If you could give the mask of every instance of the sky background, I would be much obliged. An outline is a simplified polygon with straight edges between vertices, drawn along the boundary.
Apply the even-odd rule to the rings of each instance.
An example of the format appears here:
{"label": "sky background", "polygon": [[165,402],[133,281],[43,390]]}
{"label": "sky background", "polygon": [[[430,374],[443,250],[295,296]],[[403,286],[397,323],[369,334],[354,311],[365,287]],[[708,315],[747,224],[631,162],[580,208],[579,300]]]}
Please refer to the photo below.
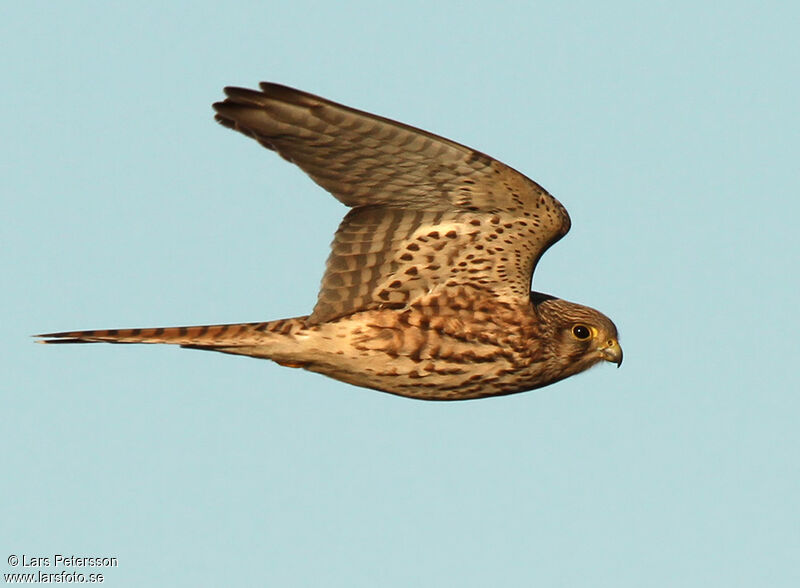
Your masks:
{"label": "sky background", "polygon": [[[27,2],[5,4],[0,17],[2,168],[0,395],[0,572],[63,570],[9,566],[7,556],[115,556],[120,566],[102,569],[108,586],[329,586],[792,587],[800,585],[800,402],[797,385],[800,107],[800,7],[792,2],[300,2]],[[358,388],[265,361],[156,346],[34,346],[30,334],[63,330],[258,321],[307,314],[314,304],[330,240],[345,209],[295,168],[253,142],[214,123],[211,106],[226,85],[252,86],[273,80],[433,131],[491,154],[540,182],[568,208],[574,224],[569,235],[546,254],[536,272],[535,289],[598,308],[617,322],[626,358],[621,370],[607,364],[542,390],[501,398],[457,403],[425,403]]]}

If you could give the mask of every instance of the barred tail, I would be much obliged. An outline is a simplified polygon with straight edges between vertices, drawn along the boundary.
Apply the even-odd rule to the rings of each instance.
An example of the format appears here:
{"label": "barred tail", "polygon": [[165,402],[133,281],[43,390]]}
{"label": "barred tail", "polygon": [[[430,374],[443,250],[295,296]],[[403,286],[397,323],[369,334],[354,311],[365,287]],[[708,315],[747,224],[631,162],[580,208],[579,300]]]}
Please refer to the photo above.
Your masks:
{"label": "barred tail", "polygon": [[256,336],[266,330],[272,330],[273,323],[256,322],[258,323],[248,323],[179,327],[96,330],[49,333],[34,336],[41,338],[38,343],[54,344],[69,343],[135,343],[172,344],[189,346],[210,347],[228,344],[246,342],[251,336]]}
{"label": "barred tail", "polygon": [[306,316],[293,318],[264,322],[178,327],[100,330],[63,332],[35,335],[43,339],[36,342],[49,344],[74,343],[120,343],[175,344],[185,348],[211,351],[269,359],[288,367],[304,367],[308,364],[302,344],[295,335],[307,330]]}

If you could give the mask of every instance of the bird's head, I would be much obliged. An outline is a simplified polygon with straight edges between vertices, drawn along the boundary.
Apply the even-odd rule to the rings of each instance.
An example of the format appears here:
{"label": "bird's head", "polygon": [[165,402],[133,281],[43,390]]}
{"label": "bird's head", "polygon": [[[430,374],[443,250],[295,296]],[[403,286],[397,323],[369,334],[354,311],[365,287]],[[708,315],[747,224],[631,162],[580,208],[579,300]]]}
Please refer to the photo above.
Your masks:
{"label": "bird's head", "polygon": [[623,353],[618,341],[617,328],[610,319],[598,311],[588,307],[534,292],[531,296],[532,303],[548,334],[549,348],[548,356],[555,358],[566,373],[562,377],[578,373],[602,361],[606,361],[621,365],[623,357]]}

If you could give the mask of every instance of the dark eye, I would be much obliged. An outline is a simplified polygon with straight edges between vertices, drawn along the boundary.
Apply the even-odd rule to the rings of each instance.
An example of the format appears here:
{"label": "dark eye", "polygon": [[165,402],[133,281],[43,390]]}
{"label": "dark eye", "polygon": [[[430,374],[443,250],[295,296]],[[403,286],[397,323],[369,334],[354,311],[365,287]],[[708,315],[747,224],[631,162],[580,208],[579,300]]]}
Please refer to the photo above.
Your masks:
{"label": "dark eye", "polygon": [[578,339],[584,340],[591,336],[591,331],[587,326],[583,325],[575,325],[572,330],[573,335]]}

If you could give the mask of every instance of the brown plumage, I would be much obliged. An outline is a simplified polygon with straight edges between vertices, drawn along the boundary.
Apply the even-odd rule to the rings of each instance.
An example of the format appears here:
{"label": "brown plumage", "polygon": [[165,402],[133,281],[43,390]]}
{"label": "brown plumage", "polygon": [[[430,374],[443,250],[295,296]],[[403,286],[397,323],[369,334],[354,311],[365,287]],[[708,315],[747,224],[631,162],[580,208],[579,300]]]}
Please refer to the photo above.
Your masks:
{"label": "brown plumage", "polygon": [[316,306],[310,316],[260,323],[206,326],[69,332],[40,335],[49,343],[163,343],[269,359],[285,366],[306,368],[352,384],[419,399],[454,400],[510,394],[544,386],[584,370],[603,360],[621,364],[622,356],[615,325],[597,310],[530,291],[531,276],[542,253],[570,230],[570,218],[562,205],[538,184],[489,156],[430,133],[276,84],[262,83],[260,91],[226,87],[227,99],[214,105],[219,123],[248,135],[294,164],[351,209],[337,230]]}

